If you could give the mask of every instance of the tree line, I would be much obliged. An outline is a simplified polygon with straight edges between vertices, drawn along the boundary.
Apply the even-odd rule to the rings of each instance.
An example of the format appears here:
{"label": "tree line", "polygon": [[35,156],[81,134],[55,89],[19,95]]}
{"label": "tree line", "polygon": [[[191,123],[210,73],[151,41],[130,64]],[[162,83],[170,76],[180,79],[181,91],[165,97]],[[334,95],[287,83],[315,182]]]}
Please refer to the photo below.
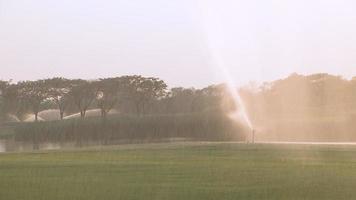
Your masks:
{"label": "tree line", "polygon": [[[163,80],[153,77],[145,77],[137,75],[108,78],[104,78],[96,80],[70,79],[55,77],[57,78],[44,79],[33,81],[22,81],[15,83],[8,81],[0,81],[0,114],[2,118],[6,118],[9,114],[14,115],[21,119],[28,113],[33,114],[35,121],[37,121],[39,112],[48,109],[57,109],[61,120],[67,114],[80,113],[81,118],[85,118],[86,114],[89,109],[100,109],[101,116],[105,119],[110,111],[115,109],[122,113],[140,116],[154,114],[166,114],[189,113],[199,112],[211,109],[221,109],[222,100],[228,99],[228,94],[225,92],[224,85],[213,85],[203,89],[187,88],[180,87],[168,89],[167,85]],[[231,107],[230,101],[227,107]]]}
{"label": "tree line", "polygon": [[[0,81],[0,116],[3,118],[10,115],[14,115],[21,119],[29,113],[33,114],[36,121],[39,112],[54,108],[62,120],[65,116],[77,113],[83,119],[87,117],[87,111],[93,109],[100,110],[102,119],[106,119],[109,112],[113,110],[119,111],[120,115],[112,126],[118,121],[122,121],[127,116],[133,121],[141,122],[133,126],[142,126],[147,122],[147,127],[143,128],[147,130],[151,127],[153,135],[165,135],[159,132],[166,129],[161,127],[168,123],[170,127],[175,126],[177,120],[189,116],[197,116],[194,123],[185,122],[180,124],[182,129],[191,128],[188,132],[193,133],[203,127],[207,127],[203,115],[214,115],[223,116],[230,111],[237,110],[224,84],[212,85],[202,89],[178,87],[171,88],[162,80],[158,78],[135,75],[91,80],[55,78],[32,81],[23,81],[16,83],[5,81]],[[248,115],[257,131],[258,137],[270,139],[271,134],[276,139],[284,138],[288,140],[292,138],[304,140],[305,138],[314,139],[345,139],[356,138],[353,134],[356,130],[355,122],[356,118],[356,78],[348,80],[341,77],[328,74],[314,74],[306,76],[297,74],[292,74],[286,78],[257,85],[248,85],[239,89],[241,95],[247,108]],[[72,122],[64,122],[57,125],[67,127],[68,135],[72,135],[73,127]],[[53,123],[46,129],[39,125],[34,125],[36,132],[51,132]],[[80,122],[81,126],[88,126],[87,132],[95,132],[90,123]],[[133,132],[127,122],[125,132]],[[161,119],[172,117],[170,122]],[[25,134],[28,127],[21,129]],[[157,120],[150,121],[152,116]],[[179,130],[175,135],[180,136]]]}
{"label": "tree line", "polygon": [[348,80],[340,76],[323,73],[308,75],[302,75],[294,73],[286,78],[270,82],[267,82],[256,87],[251,86],[247,86],[241,89],[241,94],[248,105],[251,115],[262,116],[271,116],[269,117],[286,116],[307,115],[316,117],[325,116],[349,115],[356,114],[356,77],[352,79]]}
{"label": "tree line", "polygon": [[240,93],[245,101],[250,117],[256,127],[260,127],[260,135],[265,134],[265,139],[277,140],[283,138],[286,140],[299,139],[304,141],[308,139],[312,140],[321,141],[322,139],[334,141],[338,140],[343,141],[356,140],[356,77],[351,79],[346,79],[342,77],[325,73],[306,75],[302,75],[294,73],[288,77],[259,85],[250,85],[240,89]]}

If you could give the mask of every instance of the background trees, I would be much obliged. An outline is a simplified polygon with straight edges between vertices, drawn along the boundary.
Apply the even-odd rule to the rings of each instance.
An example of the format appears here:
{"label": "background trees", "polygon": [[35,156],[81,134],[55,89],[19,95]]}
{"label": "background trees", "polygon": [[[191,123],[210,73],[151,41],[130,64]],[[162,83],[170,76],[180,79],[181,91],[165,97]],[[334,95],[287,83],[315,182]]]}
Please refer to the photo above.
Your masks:
{"label": "background trees", "polygon": [[[166,83],[159,78],[138,76],[122,76],[118,77],[90,80],[55,78],[33,81],[25,81],[17,83],[13,83],[6,81],[0,81],[0,120],[5,122],[8,117],[18,120],[31,121],[27,118],[29,113],[33,114],[35,122],[45,114],[56,112],[52,109],[58,109],[58,115],[54,118],[48,117],[48,121],[62,119],[66,116],[70,119],[78,117],[82,119],[88,116],[96,116],[101,114],[106,123],[98,123],[108,125],[116,117],[125,117],[139,121],[155,117],[173,117],[195,115],[203,116],[209,114],[224,116],[236,108],[225,84],[213,85],[201,89],[179,87],[169,89]],[[272,140],[284,139],[288,140],[317,140],[334,138],[348,140],[356,130],[356,77],[350,80],[328,74],[315,74],[306,76],[297,74],[293,74],[286,78],[257,85],[248,85],[238,90],[244,100],[248,114],[257,130],[259,139]],[[120,113],[108,118],[109,112],[114,109]],[[111,134],[117,130],[108,130],[108,134]],[[176,133],[184,131],[184,127]],[[158,122],[157,127],[162,128]]]}
{"label": "background trees", "polygon": [[260,132],[266,133],[261,138],[267,140],[311,140],[315,141],[326,140],[336,140],[345,141],[350,139],[356,130],[354,123],[356,118],[356,101],[354,99],[356,86],[353,80],[348,80],[341,77],[323,73],[304,76],[305,75],[293,74],[286,78],[263,84],[259,88],[255,89],[245,88],[242,94],[248,108],[247,109],[255,126],[261,128]]}
{"label": "background trees", "polygon": [[73,80],[57,77],[43,80],[31,81],[25,81],[14,84],[10,84],[7,82],[0,82],[1,97],[2,113],[12,113],[16,114],[21,118],[23,114],[30,112],[34,114],[36,122],[38,119],[38,112],[49,108],[58,110],[60,119],[64,118],[65,114],[79,112],[81,117],[84,118],[88,109],[100,109],[101,115],[104,119],[112,109],[116,109],[123,113],[141,116],[149,114],[171,114],[199,112],[210,109],[219,107],[224,96],[224,88],[220,85],[207,87],[202,89],[186,88],[173,88],[169,90],[167,84],[162,80],[158,78],[138,76],[135,75],[110,78],[106,78],[92,81],[77,79]]}
{"label": "background trees", "polygon": [[0,121],[3,121],[6,115],[6,109],[4,95],[5,94],[9,84],[7,81],[1,81],[0,79]]}
{"label": "background trees", "polygon": [[44,80],[39,80],[37,81],[27,81],[18,83],[18,90],[21,104],[29,108],[29,110],[33,113],[35,117],[35,121],[38,121],[38,114],[40,111],[40,107],[43,102],[48,98],[49,98],[48,93],[48,88],[47,88]]}
{"label": "background trees", "polygon": [[84,118],[88,109],[97,96],[98,92],[97,84],[95,82],[91,82],[83,80],[73,80],[72,83],[71,89],[68,95],[71,100],[75,106],[76,106],[80,113],[81,118]]}
{"label": "background trees", "polygon": [[56,104],[59,111],[60,119],[62,120],[64,116],[64,113],[66,109],[70,103],[70,98],[69,94],[75,81],[72,82],[71,80],[62,78],[53,78],[51,79],[46,79],[44,84],[46,85],[48,94],[48,98],[55,104]]}
{"label": "background trees", "polygon": [[84,118],[88,109],[100,109],[102,117],[106,117],[108,112],[115,108],[125,113],[142,115],[156,112],[153,106],[158,101],[166,95],[167,85],[160,79],[151,77],[133,76],[121,76],[123,77],[108,78],[90,81],[78,79],[71,80],[57,77],[48,79],[32,81],[24,81],[14,84],[4,81],[0,81],[0,111],[2,116],[11,113],[25,119],[27,113],[33,113],[35,122],[37,121],[39,112],[49,108],[54,109],[58,109],[60,119],[64,119],[65,113],[74,113],[79,112],[82,119]]}
{"label": "background trees", "polygon": [[164,97],[166,94],[167,86],[165,82],[157,78],[149,77],[148,78],[140,76],[125,76],[121,78],[120,82],[122,85],[122,90],[126,97],[131,103],[134,107],[135,111],[137,115],[142,115],[146,114],[148,110],[148,106],[152,105],[154,101]]}
{"label": "background trees", "polygon": [[105,79],[99,79],[101,80],[97,82],[98,93],[97,94],[97,104],[100,110],[101,110],[101,114],[103,118],[106,118],[108,112],[109,112],[115,107],[123,93],[121,86],[120,78],[107,78]]}
{"label": "background trees", "polygon": [[1,96],[2,100],[3,107],[2,111],[4,116],[8,114],[14,114],[16,115],[21,114],[21,110],[25,110],[20,108],[24,107],[20,105],[20,97],[18,89],[18,85],[9,83],[3,88]]}
{"label": "background trees", "polygon": [[[33,81],[25,81],[17,83],[11,83],[7,81],[0,81],[0,114],[2,119],[9,114],[16,115],[21,119],[25,119],[27,113],[32,113],[37,121],[39,112],[48,108],[58,109],[60,120],[66,115],[78,113],[84,118],[88,109],[100,109],[101,116],[105,118],[113,108],[123,114],[143,116],[144,115],[197,113],[212,110],[220,112],[229,112],[234,106],[224,84],[209,86],[201,89],[180,87],[169,89],[166,83],[159,78],[138,76],[133,76],[125,76],[88,81],[79,79],[73,80],[62,78],[55,78]],[[345,120],[354,119],[356,115],[356,78],[347,80],[340,77],[327,74],[315,74],[307,76],[293,74],[289,77],[260,85],[250,86],[239,89],[245,101],[249,114],[257,124],[259,123],[264,126],[270,122],[276,123],[287,119],[294,122],[298,120],[317,119],[332,119]]]}
{"label": "background trees", "polygon": [[161,112],[172,113],[187,113],[194,112],[194,102],[197,97],[197,90],[194,88],[188,88],[179,87],[175,88],[172,88],[167,94],[167,95],[162,101],[165,110]]}

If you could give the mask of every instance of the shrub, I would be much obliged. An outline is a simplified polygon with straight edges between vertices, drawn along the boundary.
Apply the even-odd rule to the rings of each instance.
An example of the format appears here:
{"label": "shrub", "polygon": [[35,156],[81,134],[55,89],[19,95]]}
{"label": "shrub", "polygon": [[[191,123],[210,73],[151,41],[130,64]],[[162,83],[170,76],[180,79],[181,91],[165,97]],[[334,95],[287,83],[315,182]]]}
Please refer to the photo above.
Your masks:
{"label": "shrub", "polygon": [[99,117],[95,117],[84,119],[74,119],[59,121],[27,123],[22,123],[15,127],[14,135],[16,141],[26,141],[39,143],[42,142],[73,142],[80,143],[91,142],[112,143],[120,141],[132,142],[145,141],[154,141],[173,138],[182,138],[190,140],[223,141],[222,140],[244,140],[244,127],[222,114],[210,113],[200,113],[198,114],[166,115],[153,115],[141,117],[133,116],[116,115],[109,117],[105,120]]}

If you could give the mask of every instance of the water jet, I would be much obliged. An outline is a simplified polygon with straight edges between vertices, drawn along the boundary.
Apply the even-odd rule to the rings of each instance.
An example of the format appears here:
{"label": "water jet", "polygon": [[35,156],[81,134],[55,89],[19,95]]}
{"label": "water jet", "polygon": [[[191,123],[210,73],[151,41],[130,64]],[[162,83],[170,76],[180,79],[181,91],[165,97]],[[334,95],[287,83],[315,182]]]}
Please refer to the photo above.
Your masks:
{"label": "water jet", "polygon": [[224,39],[224,31],[218,16],[212,16],[211,14],[212,10],[211,9],[206,2],[202,0],[198,2],[202,12],[202,27],[204,30],[204,34],[208,50],[213,62],[212,65],[216,71],[216,74],[219,74],[226,83],[227,89],[232,98],[234,104],[235,110],[228,115],[238,122],[242,122],[246,124],[246,125],[253,134],[254,136],[254,129],[251,121],[247,113],[245,104],[240,95],[238,90],[238,86],[232,76],[228,65],[226,65],[224,57],[222,53],[224,49],[224,45],[226,42]]}

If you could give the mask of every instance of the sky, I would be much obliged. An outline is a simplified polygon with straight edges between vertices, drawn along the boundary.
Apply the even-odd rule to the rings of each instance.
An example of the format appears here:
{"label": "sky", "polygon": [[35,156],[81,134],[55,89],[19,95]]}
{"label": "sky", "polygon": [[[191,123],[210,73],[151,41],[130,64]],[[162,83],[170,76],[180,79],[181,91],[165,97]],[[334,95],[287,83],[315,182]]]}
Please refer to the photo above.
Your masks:
{"label": "sky", "polygon": [[96,79],[102,77],[110,77],[135,74],[158,77],[166,81],[170,86],[201,87],[216,83],[224,82],[225,78],[221,72],[223,67],[230,75],[236,84],[243,85],[251,81],[262,82],[283,78],[294,72],[303,74],[320,73],[330,73],[350,78],[356,75],[356,11],[356,1],[349,0],[197,0],[62,0],[0,0],[0,80],[32,80],[57,76],[72,78]]}

